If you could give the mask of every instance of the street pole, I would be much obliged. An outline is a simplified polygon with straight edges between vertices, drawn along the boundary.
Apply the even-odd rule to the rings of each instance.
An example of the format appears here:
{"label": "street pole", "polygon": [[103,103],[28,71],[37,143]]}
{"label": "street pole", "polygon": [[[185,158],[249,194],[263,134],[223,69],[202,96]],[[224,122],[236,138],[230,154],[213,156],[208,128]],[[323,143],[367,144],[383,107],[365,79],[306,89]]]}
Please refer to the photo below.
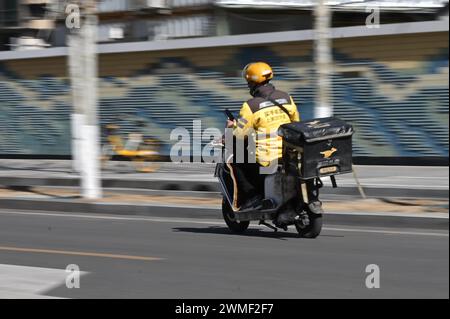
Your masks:
{"label": "street pole", "polygon": [[315,118],[331,117],[333,114],[331,79],[332,69],[332,58],[330,38],[331,12],[329,8],[325,3],[325,0],[318,0],[315,10],[315,63],[317,78],[316,82],[317,88],[316,93],[314,114]]}
{"label": "street pole", "polygon": [[81,80],[82,75],[84,71],[81,59],[81,48],[82,50],[81,35],[73,33],[68,36],[68,56],[70,76],[71,79],[73,107],[71,117],[71,133],[72,141],[71,145],[72,161],[72,169],[74,172],[81,173],[82,167],[82,144],[82,139],[81,134],[84,124],[83,109],[82,104],[83,106],[83,86]]}
{"label": "street pole", "polygon": [[100,160],[99,133],[97,114],[97,63],[96,42],[97,26],[96,5],[95,0],[85,0],[81,2],[84,15],[83,22],[80,29],[72,33],[69,39],[69,62],[72,84],[74,111],[72,118],[72,127],[74,168],[80,172],[81,179],[82,197],[89,199],[97,199],[102,197],[99,158]]}
{"label": "street pole", "polygon": [[[325,0],[318,0],[315,10],[315,64],[317,72],[317,81],[316,100],[314,112],[314,118],[323,118],[333,116],[332,91],[332,87],[331,76],[333,71],[330,30],[332,13],[328,6],[325,4]],[[363,199],[367,198],[363,188],[357,176],[356,171],[353,166],[353,176],[356,182],[359,191]]]}

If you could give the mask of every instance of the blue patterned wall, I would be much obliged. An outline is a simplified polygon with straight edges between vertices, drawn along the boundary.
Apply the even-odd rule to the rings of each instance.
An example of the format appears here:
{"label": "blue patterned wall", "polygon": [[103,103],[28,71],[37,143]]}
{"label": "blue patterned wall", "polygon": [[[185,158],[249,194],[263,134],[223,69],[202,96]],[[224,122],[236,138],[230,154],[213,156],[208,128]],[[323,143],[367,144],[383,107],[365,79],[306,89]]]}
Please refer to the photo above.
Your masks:
{"label": "blue patterned wall", "polygon": [[[240,69],[250,61],[265,60],[274,66],[276,78],[274,85],[291,93],[298,105],[303,119],[313,118],[315,86],[311,42],[300,42],[279,45],[199,49],[102,55],[100,59],[100,117],[102,124],[118,123],[123,133],[141,130],[164,141],[168,141],[171,129],[181,126],[191,129],[193,119],[201,119],[204,128],[211,127],[222,128],[224,120],[223,109],[228,108],[237,111],[248,95],[245,84],[240,76]],[[354,148],[355,156],[439,156],[448,157],[448,32],[430,34],[363,38],[335,40],[334,51],[333,102],[336,116],[349,121],[355,126]],[[66,72],[66,60],[61,58],[36,60],[0,62],[0,154],[41,154],[70,155],[70,112],[71,104],[70,87]],[[132,117],[141,119],[146,124],[144,128],[138,128]]]}

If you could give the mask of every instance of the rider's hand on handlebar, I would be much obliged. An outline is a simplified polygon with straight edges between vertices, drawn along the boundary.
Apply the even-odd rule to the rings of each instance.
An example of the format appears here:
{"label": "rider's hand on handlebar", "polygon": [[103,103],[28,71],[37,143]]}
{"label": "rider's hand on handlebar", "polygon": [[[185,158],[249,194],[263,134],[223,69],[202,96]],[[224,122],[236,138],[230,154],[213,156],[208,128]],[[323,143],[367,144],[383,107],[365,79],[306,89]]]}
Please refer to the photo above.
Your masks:
{"label": "rider's hand on handlebar", "polygon": [[227,122],[226,127],[229,128],[233,128],[235,125],[235,121],[232,121],[228,119]]}

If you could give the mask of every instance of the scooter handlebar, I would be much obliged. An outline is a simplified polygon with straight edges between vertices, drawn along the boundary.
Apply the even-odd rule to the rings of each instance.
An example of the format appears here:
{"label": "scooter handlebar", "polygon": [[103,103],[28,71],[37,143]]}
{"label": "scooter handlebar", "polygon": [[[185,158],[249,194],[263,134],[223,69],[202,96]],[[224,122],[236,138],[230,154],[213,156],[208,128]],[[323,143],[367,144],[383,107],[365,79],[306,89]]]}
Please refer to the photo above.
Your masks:
{"label": "scooter handlebar", "polygon": [[225,111],[224,111],[226,115],[230,121],[234,121],[235,119],[235,118],[233,114],[229,109],[225,109]]}

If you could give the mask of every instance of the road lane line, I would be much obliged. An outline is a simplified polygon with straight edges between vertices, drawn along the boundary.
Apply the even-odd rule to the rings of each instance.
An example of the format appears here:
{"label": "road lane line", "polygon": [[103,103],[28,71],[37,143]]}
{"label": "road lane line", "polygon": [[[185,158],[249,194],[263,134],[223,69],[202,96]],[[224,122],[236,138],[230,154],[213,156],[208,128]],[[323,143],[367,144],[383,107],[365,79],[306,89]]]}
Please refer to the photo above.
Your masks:
{"label": "road lane line", "polygon": [[449,180],[449,178],[447,177],[438,177],[420,176],[390,176],[390,178],[396,178],[413,179],[428,179],[432,178],[434,180]]}
{"label": "road lane line", "polygon": [[39,216],[58,217],[71,218],[109,220],[141,221],[155,222],[178,223],[210,224],[219,225],[224,225],[224,222],[220,222],[208,220],[200,220],[192,218],[187,219],[179,218],[150,217],[131,217],[129,216],[125,217],[105,215],[78,214],[72,213],[49,213],[37,211],[29,212],[15,211],[11,211],[1,210],[0,214],[13,215],[28,215],[26,216],[34,215]]}
{"label": "road lane line", "polygon": [[[173,223],[180,224],[178,223],[199,224],[216,226],[224,226],[225,222],[217,220],[200,220],[191,218],[187,219],[175,218],[149,217],[131,217],[109,216],[105,216],[84,214],[62,213],[25,212],[9,211],[0,211],[0,214],[17,215],[33,215],[42,216],[59,217],[70,218],[110,220],[141,221],[165,223]],[[399,231],[383,229],[346,228],[324,227],[323,230],[350,232],[370,233],[383,234],[406,235],[431,236],[440,237],[449,237],[449,232],[425,232],[403,231]],[[250,225],[251,228],[265,229],[265,226]]]}
{"label": "road lane line", "polygon": [[428,236],[445,237],[449,237],[449,233],[440,233],[422,232],[418,232],[398,231],[382,230],[360,229],[356,228],[352,229],[345,228],[325,227],[323,227],[323,230],[335,231],[348,232],[355,232],[374,233],[383,234],[404,235],[409,235]]}
{"label": "road lane line", "polygon": [[[413,190],[418,190],[429,189],[442,191],[443,190],[449,190],[449,186],[445,185],[424,185],[412,184],[414,185],[408,184],[376,184],[372,182],[365,181],[364,179],[360,179],[362,186],[366,188],[369,187],[379,189],[385,189],[390,188],[400,189],[405,188]],[[339,184],[340,187],[356,187],[356,184],[350,181],[346,182],[344,181],[340,181]],[[326,187],[332,185],[332,183],[328,181],[324,181],[323,183]]]}
{"label": "road lane line", "polygon": [[28,248],[18,247],[0,246],[0,251],[24,252],[29,253],[57,254],[66,255],[84,256],[91,257],[111,258],[118,259],[134,260],[149,261],[153,261],[162,260],[162,258],[141,256],[126,255],[103,253],[72,251],[43,249]]}

